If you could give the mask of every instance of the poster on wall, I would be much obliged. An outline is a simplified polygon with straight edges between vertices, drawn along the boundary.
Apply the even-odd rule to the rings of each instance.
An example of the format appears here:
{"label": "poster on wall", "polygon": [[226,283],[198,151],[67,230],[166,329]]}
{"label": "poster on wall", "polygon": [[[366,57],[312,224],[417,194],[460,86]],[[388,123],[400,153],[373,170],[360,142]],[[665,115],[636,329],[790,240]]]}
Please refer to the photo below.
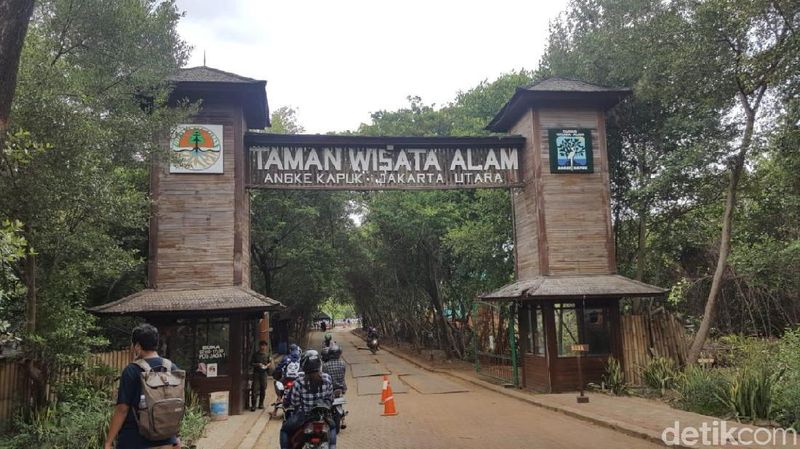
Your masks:
{"label": "poster on wall", "polygon": [[206,364],[206,376],[209,377],[217,377],[218,375],[218,364],[216,363],[210,363]]}
{"label": "poster on wall", "polygon": [[184,173],[219,174],[223,173],[223,125],[182,124],[177,126],[172,136],[170,147],[173,158],[170,164],[170,173]]}
{"label": "poster on wall", "polygon": [[549,144],[550,168],[551,173],[593,173],[593,152],[591,136],[591,129],[549,129]]}

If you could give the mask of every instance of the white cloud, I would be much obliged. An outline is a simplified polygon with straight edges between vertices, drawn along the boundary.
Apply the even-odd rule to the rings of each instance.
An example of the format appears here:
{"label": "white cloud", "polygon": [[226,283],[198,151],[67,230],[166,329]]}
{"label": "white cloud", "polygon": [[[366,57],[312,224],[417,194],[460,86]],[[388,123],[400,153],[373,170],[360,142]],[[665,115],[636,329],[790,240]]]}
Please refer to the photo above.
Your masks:
{"label": "white cloud", "polygon": [[369,112],[405,106],[407,95],[420,95],[425,102],[445,103],[454,98],[457,91],[471,88],[484,79],[493,79],[502,73],[519,68],[535,68],[545,47],[548,24],[566,6],[567,0],[490,1],[392,0],[345,0],[333,1],[311,0],[229,0],[224,2],[207,0],[178,0],[178,6],[187,13],[178,30],[194,48],[189,66],[202,65],[204,50],[208,66],[268,81],[267,92],[271,108],[289,105],[297,108],[300,121],[310,134],[352,129],[369,120]]}

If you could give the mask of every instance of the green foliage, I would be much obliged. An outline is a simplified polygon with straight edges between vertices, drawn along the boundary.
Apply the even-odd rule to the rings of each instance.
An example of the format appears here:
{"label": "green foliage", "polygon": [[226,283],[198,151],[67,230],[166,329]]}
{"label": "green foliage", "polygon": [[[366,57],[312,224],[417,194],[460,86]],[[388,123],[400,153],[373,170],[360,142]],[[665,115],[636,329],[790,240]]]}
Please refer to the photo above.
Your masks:
{"label": "green foliage", "polygon": [[22,224],[18,221],[6,220],[0,224],[0,347],[19,342],[20,338],[15,331],[15,326],[7,319],[1,318],[10,316],[6,309],[17,301],[24,294],[24,288],[13,268],[15,263],[23,258],[26,254],[27,242],[22,235]]}
{"label": "green foliage", "polygon": [[[180,16],[174,3],[150,0],[117,2],[56,0],[37,3],[24,45],[15,100],[0,162],[0,221],[22,222],[16,233],[25,240],[32,256],[7,262],[17,280],[15,289],[9,291],[8,271],[2,269],[0,290],[10,294],[0,300],[0,319],[12,324],[8,332],[18,334],[30,327],[23,340],[25,353],[47,372],[84,363],[89,351],[105,343],[86,307],[118,298],[142,287],[149,201],[147,194],[149,163],[161,150],[154,138],[186,115],[187,108],[167,108],[168,79],[184,62],[188,51],[174,29]],[[30,322],[31,314],[26,314],[26,303],[35,305],[36,321]],[[37,289],[24,291],[21,282],[35,284]]]}
{"label": "green foliage", "polygon": [[11,449],[34,447],[66,449],[74,449],[90,447],[102,447],[107,432],[114,403],[112,397],[117,373],[104,365],[88,364],[79,370],[75,376],[56,386],[58,400],[40,409],[32,410],[24,410],[16,417],[14,425],[14,436],[4,443],[6,448]]}
{"label": "green foliage", "polygon": [[109,392],[115,391],[119,374],[116,370],[104,364],[90,363],[82,366],[76,369],[76,374],[65,381],[56,385],[56,393],[57,401],[62,402],[79,402],[90,401],[95,397],[99,395],[104,396],[110,399]]}
{"label": "green foliage", "polygon": [[187,448],[194,447],[203,435],[204,430],[209,421],[209,417],[204,412],[198,398],[197,394],[192,391],[187,389],[186,400],[186,411],[181,426],[180,434],[182,447]]}
{"label": "green foliage", "polygon": [[717,393],[717,398],[726,408],[730,414],[738,420],[749,420],[753,422],[761,420],[770,420],[774,415],[774,397],[775,387],[783,375],[783,370],[777,370],[769,366],[760,366],[758,367],[748,367],[737,370],[728,380],[727,384]]}
{"label": "green foliage", "polygon": [[745,336],[734,334],[719,337],[714,343],[714,347],[719,348],[712,354],[715,359],[715,364],[719,366],[730,367],[755,367],[767,365],[774,361],[774,352],[776,348],[776,343],[765,339]]}
{"label": "green foliage", "polygon": [[97,397],[79,402],[61,402],[38,411],[34,412],[29,421],[18,422],[15,436],[5,443],[8,449],[20,449],[32,447],[67,449],[81,449],[89,447],[102,447],[110,420],[113,403],[109,399]]}
{"label": "green foliage", "polygon": [[724,390],[729,381],[729,372],[725,370],[716,368],[713,369],[695,365],[691,365],[680,375],[676,387],[678,394],[677,404],[683,409],[697,413],[714,416],[724,416],[728,410],[727,406],[720,399],[718,393]]}
{"label": "green foliage", "polygon": [[663,395],[666,391],[674,388],[677,384],[679,376],[679,372],[673,359],[662,357],[654,357],[648,361],[646,365],[642,368],[642,378],[646,385],[651,388],[658,391]]}
{"label": "green foliage", "polygon": [[602,385],[603,389],[609,391],[613,394],[618,395],[626,395],[628,388],[624,375],[624,372],[620,363],[615,357],[610,357],[607,361],[604,374],[602,377]]}
{"label": "green foliage", "polygon": [[775,363],[771,365],[783,371],[784,375],[779,379],[775,387],[774,397],[776,417],[782,426],[800,429],[800,329],[796,328],[785,332],[778,345]]}
{"label": "green foliage", "polygon": [[[758,107],[755,139],[739,192],[728,275],[723,279],[719,313],[715,314],[714,328],[721,334],[732,332],[777,336],[798,317],[798,236],[796,224],[800,215],[798,172],[800,134],[798,130],[800,79],[795,68],[800,54],[800,6],[797,2],[761,0],[718,0],[698,2],[646,0],[575,0],[551,26],[549,42],[535,77],[556,75],[595,82],[602,85],[633,87],[633,96],[611,111],[608,122],[608,140],[612,201],[619,270],[623,274],[660,285],[676,285],[668,306],[690,316],[690,322],[701,318],[711,283],[709,277],[718,258],[722,210],[721,197],[727,186],[730,156],[739,148],[744,130],[741,97]],[[768,86],[763,102],[757,103],[759,88]]]}
{"label": "green foliage", "polygon": [[[22,412],[15,418],[13,435],[0,442],[0,449],[22,449],[33,447],[52,449],[81,449],[102,447],[106,437],[114,404],[113,400],[118,373],[106,365],[96,364],[89,364],[63,383],[56,386],[57,401],[39,410]],[[200,439],[209,420],[204,413],[196,394],[187,389],[186,400],[187,410],[181,425],[181,440],[183,447],[191,447]]]}
{"label": "green foliage", "polygon": [[300,321],[295,331],[296,337],[302,337],[305,324],[327,299],[333,298],[342,303],[347,296],[342,285],[349,242],[347,234],[353,226],[350,216],[350,194],[337,192],[260,191],[253,194],[251,204],[251,247],[253,282],[254,287],[269,296],[280,298],[283,303],[291,307]]}

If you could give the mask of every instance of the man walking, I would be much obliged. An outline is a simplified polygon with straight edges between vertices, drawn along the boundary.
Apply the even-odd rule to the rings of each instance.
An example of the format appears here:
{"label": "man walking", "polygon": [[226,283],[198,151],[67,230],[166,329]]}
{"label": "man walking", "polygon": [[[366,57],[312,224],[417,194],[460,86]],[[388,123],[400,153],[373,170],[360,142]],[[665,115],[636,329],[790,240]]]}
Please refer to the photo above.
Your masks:
{"label": "man walking", "polygon": [[[145,397],[142,393],[141,376],[144,369],[136,363],[131,363],[124,370],[121,375],[116,404],[112,417],[105,443],[104,449],[111,449],[115,438],[117,439],[116,449],[139,449],[148,448],[171,449],[180,447],[180,441],[177,435],[161,440],[148,440],[141,435],[134,414],[136,409],[141,407],[140,401]],[[133,329],[131,340],[131,348],[135,359],[145,361],[153,370],[162,369],[177,370],[177,367],[168,360],[160,357],[156,350],[159,340],[158,330],[150,324],[142,324]]]}
{"label": "man walking", "polygon": [[253,372],[252,377],[251,400],[251,411],[255,411],[256,407],[256,395],[258,391],[258,408],[263,410],[265,401],[268,372],[272,362],[268,350],[268,346],[267,342],[263,340],[259,342],[259,350],[254,353],[251,358],[251,365]]}

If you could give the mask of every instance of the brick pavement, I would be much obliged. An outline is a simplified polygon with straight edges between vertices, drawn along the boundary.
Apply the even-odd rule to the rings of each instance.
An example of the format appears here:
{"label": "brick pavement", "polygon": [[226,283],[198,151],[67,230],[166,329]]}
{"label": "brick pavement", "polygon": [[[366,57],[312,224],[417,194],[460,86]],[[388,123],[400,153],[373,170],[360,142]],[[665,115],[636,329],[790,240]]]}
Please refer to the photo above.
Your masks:
{"label": "brick pavement", "polygon": [[[616,449],[621,448],[639,449],[660,447],[647,441],[625,435],[561,414],[531,406],[520,401],[438,374],[427,373],[383,350],[376,355],[383,364],[400,366],[411,374],[440,376],[450,382],[458,382],[468,392],[445,394],[422,394],[412,389],[408,393],[394,397],[400,415],[388,417],[380,416],[383,410],[377,396],[348,394],[348,427],[339,435],[338,449],[504,449],[519,448],[542,449],[579,448],[583,447]],[[277,439],[278,425],[271,423],[254,448],[278,448]],[[357,338],[337,328],[334,338],[341,343],[353,341]],[[319,347],[320,334],[311,336],[311,347]],[[347,344],[342,346],[346,352],[355,350],[355,345]],[[356,382],[348,369],[348,382]],[[375,381],[380,382],[381,378],[376,376]]]}
{"label": "brick pavement", "polygon": [[[356,349],[364,345],[357,337],[341,329],[335,329],[335,337],[354,362],[383,364],[402,380],[408,374],[430,379],[429,385],[409,389],[409,393],[395,396],[399,416],[381,417],[382,408],[377,395],[355,395],[356,380],[348,368],[348,384],[351,390],[347,397],[348,427],[340,434],[338,447],[345,449],[415,449],[486,448],[495,449],[528,448],[532,449],[589,448],[655,448],[664,446],[653,442],[653,436],[660,433],[665,419],[679,418],[695,424],[709,418],[672,409],[662,404],[638,398],[617,398],[593,394],[590,406],[574,404],[574,394],[552,395],[535,395],[494,386],[475,377],[474,373],[460,366],[453,366],[444,374],[421,369],[416,358],[398,357],[382,349],[375,357]],[[212,426],[209,437],[200,449],[266,449],[277,449],[280,420],[265,421],[259,420],[250,428],[245,424]],[[447,384],[459,384],[467,392],[444,394],[421,394],[443,381]],[[321,347],[321,333],[312,333],[311,347]],[[360,377],[360,382],[368,382],[371,377]],[[376,375],[373,380],[379,384],[382,378]]]}

